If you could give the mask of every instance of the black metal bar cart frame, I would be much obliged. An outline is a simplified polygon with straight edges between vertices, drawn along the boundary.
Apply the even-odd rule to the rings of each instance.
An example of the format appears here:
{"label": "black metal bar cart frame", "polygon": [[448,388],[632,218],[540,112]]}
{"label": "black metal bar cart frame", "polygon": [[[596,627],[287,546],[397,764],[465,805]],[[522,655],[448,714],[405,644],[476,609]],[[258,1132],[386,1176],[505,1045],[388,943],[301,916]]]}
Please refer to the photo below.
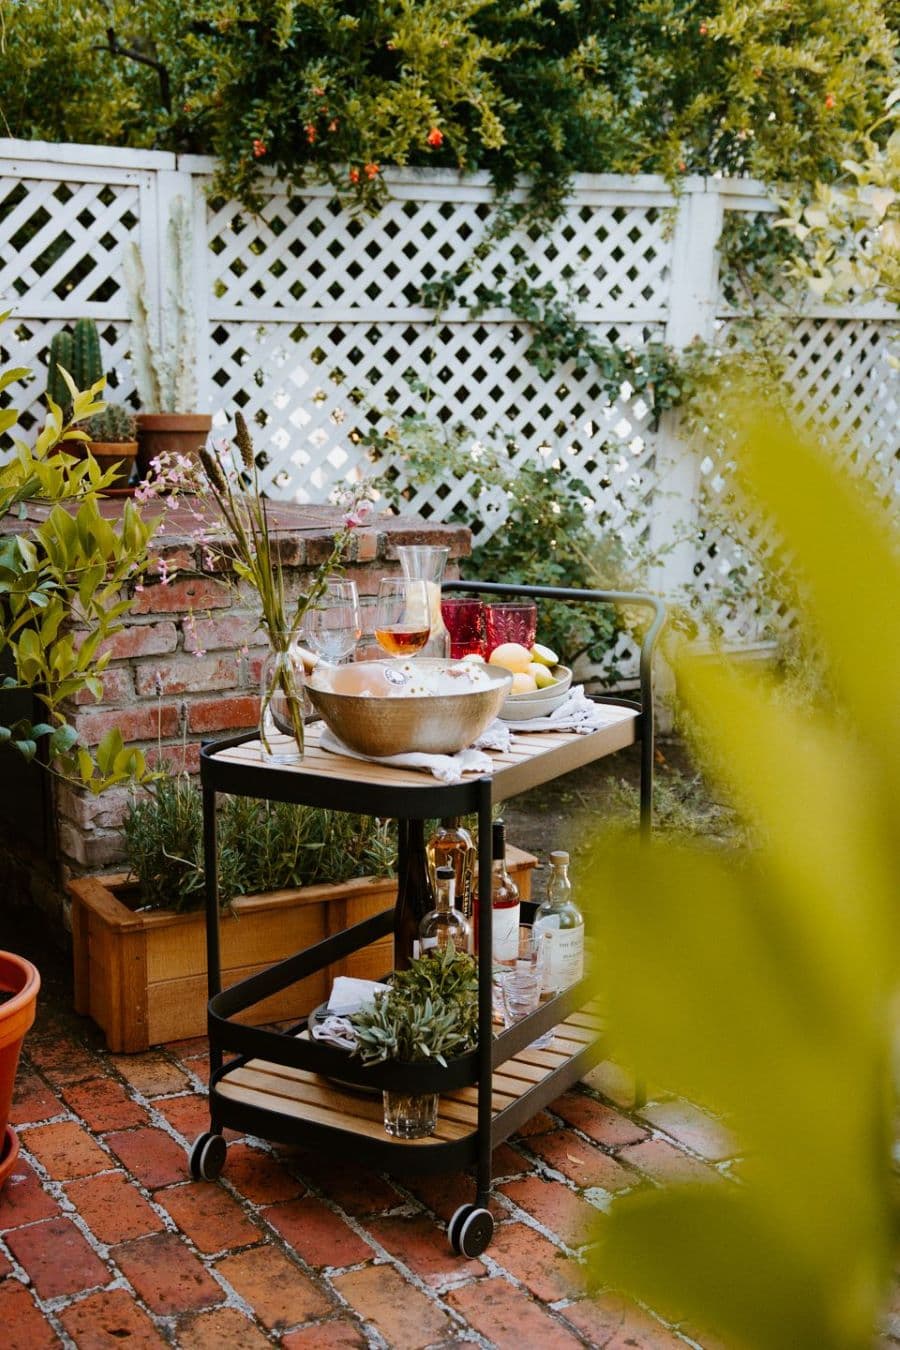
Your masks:
{"label": "black metal bar cart frame", "polygon": [[[245,1025],[238,1016],[263,1000],[393,931],[391,908],[291,956],[223,991],[221,985],[217,867],[216,796],[225,793],[296,803],[420,823],[429,818],[477,814],[479,840],[490,839],[492,805],[640,740],[641,750],[641,831],[650,829],[654,742],[652,655],[665,615],[658,598],[641,593],[553,588],[453,580],[444,584],[444,591],[622,605],[652,611],[640,645],[640,701],[601,696],[597,701],[610,706],[610,726],[588,735],[545,732],[515,737],[516,752],[496,757],[493,774],[446,785],[410,771],[367,766],[316,750],[314,727],[308,728],[312,749],[299,767],[274,767],[261,761],[253,734],[204,745],[201,751],[206,891],[210,1061],[210,1129],[196,1141],[190,1159],[194,1177],[218,1177],[225,1160],[224,1128],[229,1127],[282,1143],[302,1142],[326,1154],[343,1155],[393,1173],[434,1172],[474,1166],[476,1170],[475,1205],[462,1205],[449,1226],[454,1249],[472,1256],[485,1249],[493,1231],[489,1203],[492,1149],[579,1078],[604,1055],[601,1023],[591,1010],[591,985],[587,979],[562,992],[515,1026],[495,1036],[492,1021],[491,878],[489,849],[479,849],[477,901],[478,911],[479,1046],[447,1066],[390,1063],[368,1066],[308,1036],[306,1019],[284,1030]],[[380,1090],[440,1092],[442,1127],[427,1140],[397,1140],[384,1134],[381,1123]],[[554,1049],[536,1050],[532,1043],[554,1027]]]}

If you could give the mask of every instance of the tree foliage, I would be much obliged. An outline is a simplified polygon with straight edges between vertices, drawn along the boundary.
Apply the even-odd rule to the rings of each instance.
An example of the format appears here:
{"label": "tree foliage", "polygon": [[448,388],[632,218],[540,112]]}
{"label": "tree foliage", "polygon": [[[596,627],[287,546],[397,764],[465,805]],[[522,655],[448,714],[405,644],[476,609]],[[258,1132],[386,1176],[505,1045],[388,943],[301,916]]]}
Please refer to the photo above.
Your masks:
{"label": "tree foliage", "polygon": [[[501,186],[527,173],[544,205],[553,208],[571,172],[753,173],[767,180],[833,178],[848,140],[871,124],[891,82],[897,16],[888,0],[821,0],[815,5],[786,5],[776,0],[468,0],[450,8],[436,0],[121,0],[87,0],[77,8],[58,0],[0,0],[0,84],[8,134],[52,140],[83,140],[210,152],[220,157],[219,186],[250,204],[258,202],[264,166],[296,184],[327,177],[359,200],[379,196],[383,167],[408,163],[490,171]],[[169,84],[169,107],[158,71],[110,51],[109,28],[119,45],[162,65]]]}

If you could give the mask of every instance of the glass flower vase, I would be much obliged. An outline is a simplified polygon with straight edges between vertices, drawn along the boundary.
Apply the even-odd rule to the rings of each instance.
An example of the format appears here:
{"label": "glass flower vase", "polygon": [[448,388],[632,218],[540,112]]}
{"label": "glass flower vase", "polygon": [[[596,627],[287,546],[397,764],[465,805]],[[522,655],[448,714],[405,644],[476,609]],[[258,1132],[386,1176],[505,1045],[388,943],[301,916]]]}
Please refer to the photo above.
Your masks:
{"label": "glass flower vase", "polygon": [[261,687],[259,727],[259,736],[264,760],[273,764],[296,764],[302,761],[304,750],[304,664],[294,644],[286,642],[272,647],[263,662],[260,679]]}

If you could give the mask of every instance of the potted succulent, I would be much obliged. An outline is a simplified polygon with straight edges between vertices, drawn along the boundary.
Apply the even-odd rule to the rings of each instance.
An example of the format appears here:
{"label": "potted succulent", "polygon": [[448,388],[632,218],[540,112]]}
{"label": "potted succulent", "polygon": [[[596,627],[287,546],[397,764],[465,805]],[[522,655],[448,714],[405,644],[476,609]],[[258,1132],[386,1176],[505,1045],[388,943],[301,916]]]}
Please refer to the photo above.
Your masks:
{"label": "potted succulent", "polygon": [[88,452],[97,460],[102,470],[116,469],[113,486],[119,488],[127,486],[137,453],[136,424],[134,413],[122,405],[108,403],[103,411],[92,416],[85,425],[90,439],[87,446]]}
{"label": "potted succulent", "polygon": [[147,302],[149,290],[141,253],[136,243],[127,248],[124,263],[131,326],[131,358],[142,411],[137,416],[139,472],[146,478],[153,460],[163,452],[194,460],[205,443],[212,424],[211,415],[197,413],[196,358],[196,336],[191,303],[190,268],[191,234],[189,215],[183,197],[174,199],[167,229],[171,273],[166,305],[160,318],[161,346],[155,341],[155,329]]}
{"label": "potted succulent", "polygon": [[36,967],[22,957],[0,950],[0,1187],[12,1169],[18,1154],[18,1140],[8,1121],[20,1051],[26,1033],[34,1022],[37,997],[40,987],[40,977]]}
{"label": "potted succulent", "polygon": [[446,1067],[448,1059],[455,1059],[476,1049],[478,1038],[478,973],[475,959],[448,942],[444,947],[412,960],[407,970],[393,972],[389,991],[377,993],[373,1007],[352,1017],[357,1043],[355,1052],[367,1065],[393,1061],[410,1068],[408,1089],[383,1091],[384,1127],[389,1135],[406,1139],[421,1138],[433,1133],[437,1119],[439,1098],[438,1092],[416,1090],[416,1073],[426,1061]]}

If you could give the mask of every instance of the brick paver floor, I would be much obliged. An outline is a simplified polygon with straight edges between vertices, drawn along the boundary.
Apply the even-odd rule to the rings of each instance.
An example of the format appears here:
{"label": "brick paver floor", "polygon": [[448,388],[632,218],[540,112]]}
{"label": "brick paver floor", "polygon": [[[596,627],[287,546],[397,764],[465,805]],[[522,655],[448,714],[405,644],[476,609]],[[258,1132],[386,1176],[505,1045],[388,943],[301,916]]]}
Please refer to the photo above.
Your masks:
{"label": "brick paver floor", "polygon": [[186,1152],[204,1118],[205,1041],[180,1042],[137,1056],[110,1056],[89,1023],[51,1005],[27,1039],[12,1116],[21,1142],[21,1158],[0,1194],[0,1344],[7,1350],[172,1346],[190,1350],[231,1350],[278,1345],[294,1350],[345,1350],[364,1346],[409,1350],[464,1344],[525,1350],[586,1346],[618,1350],[672,1350],[687,1345],[723,1350],[720,1340],[698,1338],[603,1289],[586,1292],[584,1255],[615,1194],[688,1176],[723,1185],[735,1163],[732,1140],[721,1124],[685,1102],[659,1094],[641,1111],[631,1107],[620,1068],[603,1064],[496,1152],[493,1243],[477,1261],[452,1255],[445,1226],[457,1204],[473,1197],[470,1177],[442,1176],[405,1182],[369,1173],[348,1159],[339,1166],[305,1150],[276,1148],[259,1139],[231,1137],[223,1180],[216,1184],[189,1181]]}

